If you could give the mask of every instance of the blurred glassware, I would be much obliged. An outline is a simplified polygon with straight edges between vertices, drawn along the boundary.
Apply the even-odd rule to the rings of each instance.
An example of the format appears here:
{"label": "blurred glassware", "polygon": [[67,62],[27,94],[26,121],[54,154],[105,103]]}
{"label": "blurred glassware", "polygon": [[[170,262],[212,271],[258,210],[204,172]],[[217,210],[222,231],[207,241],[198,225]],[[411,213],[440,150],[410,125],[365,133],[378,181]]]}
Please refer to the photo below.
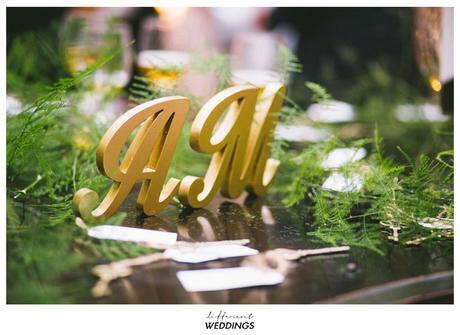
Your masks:
{"label": "blurred glassware", "polygon": [[99,42],[95,34],[91,32],[85,19],[80,17],[71,17],[66,21],[60,37],[61,43],[70,73],[74,73],[85,69],[90,65],[97,61],[97,51]]}
{"label": "blurred glassware", "polygon": [[145,50],[140,52],[137,59],[137,63],[139,74],[150,80],[156,85],[161,88],[171,88],[177,86],[178,82],[179,76],[184,70],[184,68],[188,65],[190,56],[186,52],[167,50]]}
{"label": "blurred glassware", "polygon": [[228,50],[231,46],[232,40],[235,35],[239,33],[246,32],[259,31],[265,27],[270,16],[274,8],[266,7],[213,7],[209,8],[214,24],[215,29],[219,37],[220,44],[223,46],[224,50]]}
{"label": "blurred glassware", "polygon": [[269,70],[275,70],[277,65],[278,57],[278,44],[281,43],[280,36],[269,32],[245,32],[236,35],[232,43],[231,49],[232,63],[232,67],[239,69],[243,68]]}
{"label": "blurred glassware", "polygon": [[216,45],[216,35],[212,18],[207,8],[169,7],[155,7],[155,11],[159,14],[157,17],[151,16],[147,17],[140,23],[139,34],[139,50],[166,50],[189,51],[196,48],[203,43],[210,45]]}
{"label": "blurred glassware", "polygon": [[275,138],[284,140],[290,142],[319,142],[327,140],[331,137],[330,133],[324,129],[312,127],[307,125],[289,125],[279,124],[275,130]]}
{"label": "blurred glassware", "polygon": [[139,37],[137,46],[140,51],[146,50],[157,49],[162,49],[160,37],[161,32],[158,26],[158,18],[152,16],[148,16],[141,21],[139,30],[138,35]]}
{"label": "blurred glassware", "polygon": [[158,50],[165,49],[167,44],[165,41],[170,30],[169,25],[161,21],[158,17],[148,16],[141,21],[139,31],[138,33],[139,39],[138,47],[140,51],[147,50]]}
{"label": "blurred glassware", "polygon": [[127,85],[130,79],[133,60],[133,55],[132,50],[129,44],[132,39],[130,27],[115,17],[94,11],[88,11],[86,12],[78,12],[69,16],[65,22],[64,28],[61,35],[61,44],[70,72],[73,73],[83,70],[103,57],[115,52],[119,49],[123,50],[118,54],[108,63],[100,69],[96,71],[93,82],[97,88],[121,88]]}
{"label": "blurred glassware", "polygon": [[[174,48],[179,46],[174,42],[178,37],[176,26],[181,25],[187,10],[185,7],[180,9],[171,11],[158,9],[160,18],[148,17],[143,20],[140,26],[140,43],[139,45],[140,51],[137,58],[137,67],[139,74],[151,80],[154,84],[160,88],[172,88],[177,86],[180,75],[184,72],[185,68],[190,62],[190,55],[181,48]],[[182,37],[183,33],[179,32],[179,36]]]}
{"label": "blurred glassware", "polygon": [[258,87],[262,87],[271,82],[283,82],[282,75],[277,72],[279,62],[278,51],[278,46],[282,41],[280,35],[268,32],[251,32],[237,34],[232,42],[231,53],[232,85],[246,84],[250,84]]}
{"label": "blurred glassware", "polygon": [[436,104],[432,104],[426,103],[427,104],[415,105],[401,105],[397,106],[394,112],[397,119],[402,122],[443,122],[448,120],[449,116],[443,114],[440,106]]}

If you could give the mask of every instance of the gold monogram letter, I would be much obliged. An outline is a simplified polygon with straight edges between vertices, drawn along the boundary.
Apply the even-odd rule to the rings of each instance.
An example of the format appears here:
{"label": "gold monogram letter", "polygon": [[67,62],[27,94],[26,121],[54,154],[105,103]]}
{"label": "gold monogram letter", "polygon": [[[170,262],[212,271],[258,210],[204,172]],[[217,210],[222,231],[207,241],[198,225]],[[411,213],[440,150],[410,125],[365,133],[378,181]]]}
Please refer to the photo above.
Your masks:
{"label": "gold monogram letter", "polygon": [[[182,97],[168,97],[151,101],[140,105],[130,110],[117,119],[104,135],[97,150],[97,164],[100,171],[114,182],[107,194],[100,204],[94,209],[97,204],[97,193],[85,188],[78,191],[74,197],[74,210],[80,214],[84,220],[93,220],[111,216],[116,212],[133,187],[136,181],[144,180],[137,201],[138,208],[143,210],[145,214],[152,215],[159,212],[168,205],[179,189],[180,180],[172,178],[163,186],[174,151],[189,108],[189,99]],[[128,149],[120,165],[118,163],[121,152],[130,135],[142,122],[143,124]]]}
{"label": "gold monogram letter", "polygon": [[[220,189],[222,194],[230,198],[237,198],[245,189],[257,195],[262,195],[271,184],[280,162],[269,157],[274,128],[282,105],[286,87],[281,84],[270,84],[262,92],[257,88],[249,86],[231,87],[217,94],[203,106],[192,124],[190,143],[193,149],[202,153],[214,154],[204,178],[188,176],[181,181],[172,178],[164,185],[170,163],[189,108],[189,99],[182,97],[172,97],[157,99],[135,107],[119,117],[102,138],[97,151],[97,162],[99,170],[114,182],[100,205],[97,192],[84,188],[75,193],[73,204],[74,209],[86,222],[114,215],[137,181],[143,181],[136,205],[148,215],[156,214],[168,205],[174,196],[179,192],[179,199],[182,203],[195,208],[205,207]],[[128,149],[121,163],[118,163],[122,150],[131,133],[141,124],[140,129]]]}
{"label": "gold monogram letter", "polygon": [[[199,112],[192,125],[190,143],[194,150],[204,153],[213,153],[210,165],[204,178],[189,176],[185,177],[180,185],[179,198],[181,202],[195,208],[205,207],[222,187],[222,195],[232,198],[237,198],[245,189],[261,196],[271,184],[280,162],[269,157],[274,128],[283,102],[285,91],[285,86],[281,84],[269,84],[258,99],[259,89],[249,86],[232,87],[221,92],[211,99]],[[218,122],[228,108],[229,109],[222,122]]]}

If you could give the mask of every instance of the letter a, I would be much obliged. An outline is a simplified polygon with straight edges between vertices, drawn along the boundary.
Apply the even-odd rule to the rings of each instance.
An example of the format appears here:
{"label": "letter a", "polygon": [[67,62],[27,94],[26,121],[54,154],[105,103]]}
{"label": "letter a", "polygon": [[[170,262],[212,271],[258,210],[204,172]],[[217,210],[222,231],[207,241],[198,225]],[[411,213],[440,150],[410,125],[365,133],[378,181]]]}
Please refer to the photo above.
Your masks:
{"label": "letter a", "polygon": [[[138,180],[144,180],[137,201],[138,208],[142,209],[146,215],[152,215],[157,213],[167,206],[178,191],[180,182],[178,179],[172,178],[163,186],[171,160],[175,150],[180,132],[182,128],[189,109],[189,99],[177,96],[157,99],[140,105],[128,111],[118,118],[101,139],[97,152],[97,163],[99,171],[114,181],[111,187],[99,206],[90,212],[82,207],[83,199],[92,193],[92,199],[96,198],[93,191],[86,189],[79,190],[74,197],[74,209],[79,212],[84,220],[98,219],[108,217],[114,214],[128,195]],[[119,161],[121,152],[131,133],[141,124],[142,125],[128,149],[120,165]]]}

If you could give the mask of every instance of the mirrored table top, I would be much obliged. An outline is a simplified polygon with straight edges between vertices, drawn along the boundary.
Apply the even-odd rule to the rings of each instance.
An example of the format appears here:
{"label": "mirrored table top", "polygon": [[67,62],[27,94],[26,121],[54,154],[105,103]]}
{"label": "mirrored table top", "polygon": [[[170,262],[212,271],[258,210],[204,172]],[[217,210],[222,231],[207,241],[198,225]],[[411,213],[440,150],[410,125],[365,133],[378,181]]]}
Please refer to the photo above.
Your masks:
{"label": "mirrored table top", "polygon": [[[262,304],[269,303],[297,304],[312,303],[393,303],[420,302],[451,303],[453,299],[453,243],[449,242],[432,245],[428,247],[418,246],[408,247],[386,242],[384,256],[367,249],[354,247],[347,253],[309,257],[290,263],[284,282],[276,286],[247,288],[209,292],[187,292],[182,286],[176,276],[178,270],[235,267],[243,262],[245,258],[233,258],[197,264],[185,264],[166,260],[135,268],[131,276],[115,280],[111,285],[112,295],[91,302],[110,303],[150,303],[154,304],[201,303],[219,304],[252,303]],[[128,215],[122,225],[178,233],[178,241],[212,241],[242,239],[250,239],[248,246],[263,251],[279,248],[302,249],[327,246],[307,236],[311,220],[307,205],[288,209],[269,197],[253,198],[246,195],[232,200],[218,197],[206,208],[194,210],[172,205],[157,216],[147,217],[140,215],[136,208],[134,199],[125,201],[124,210]]]}

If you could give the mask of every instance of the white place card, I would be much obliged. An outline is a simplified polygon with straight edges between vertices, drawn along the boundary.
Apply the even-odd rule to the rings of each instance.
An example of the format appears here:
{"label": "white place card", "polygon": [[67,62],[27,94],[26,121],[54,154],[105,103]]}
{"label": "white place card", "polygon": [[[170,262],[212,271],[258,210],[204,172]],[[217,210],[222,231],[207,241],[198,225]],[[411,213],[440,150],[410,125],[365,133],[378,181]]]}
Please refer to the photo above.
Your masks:
{"label": "white place card", "polygon": [[154,244],[162,244],[171,245],[176,243],[177,239],[177,234],[175,233],[158,231],[147,229],[135,228],[119,226],[102,225],[88,229],[88,235],[94,238],[102,239],[106,239],[135,242],[139,243],[142,242]]}
{"label": "white place card", "polygon": [[214,269],[196,270],[178,271],[177,276],[183,287],[189,292],[214,291],[258,286],[277,285],[284,281],[284,275],[275,270],[262,268],[250,267],[237,267],[233,268],[224,268]]}
{"label": "white place card", "polygon": [[321,167],[325,169],[337,169],[350,163],[358,161],[364,158],[367,153],[365,148],[338,148],[333,150],[332,150],[321,164]]}
{"label": "white place card", "polygon": [[215,246],[192,247],[187,247],[175,249],[169,249],[164,252],[165,256],[173,259],[174,261],[188,263],[200,263],[225,258],[249,256],[258,254],[258,250],[240,245],[213,245]]}

